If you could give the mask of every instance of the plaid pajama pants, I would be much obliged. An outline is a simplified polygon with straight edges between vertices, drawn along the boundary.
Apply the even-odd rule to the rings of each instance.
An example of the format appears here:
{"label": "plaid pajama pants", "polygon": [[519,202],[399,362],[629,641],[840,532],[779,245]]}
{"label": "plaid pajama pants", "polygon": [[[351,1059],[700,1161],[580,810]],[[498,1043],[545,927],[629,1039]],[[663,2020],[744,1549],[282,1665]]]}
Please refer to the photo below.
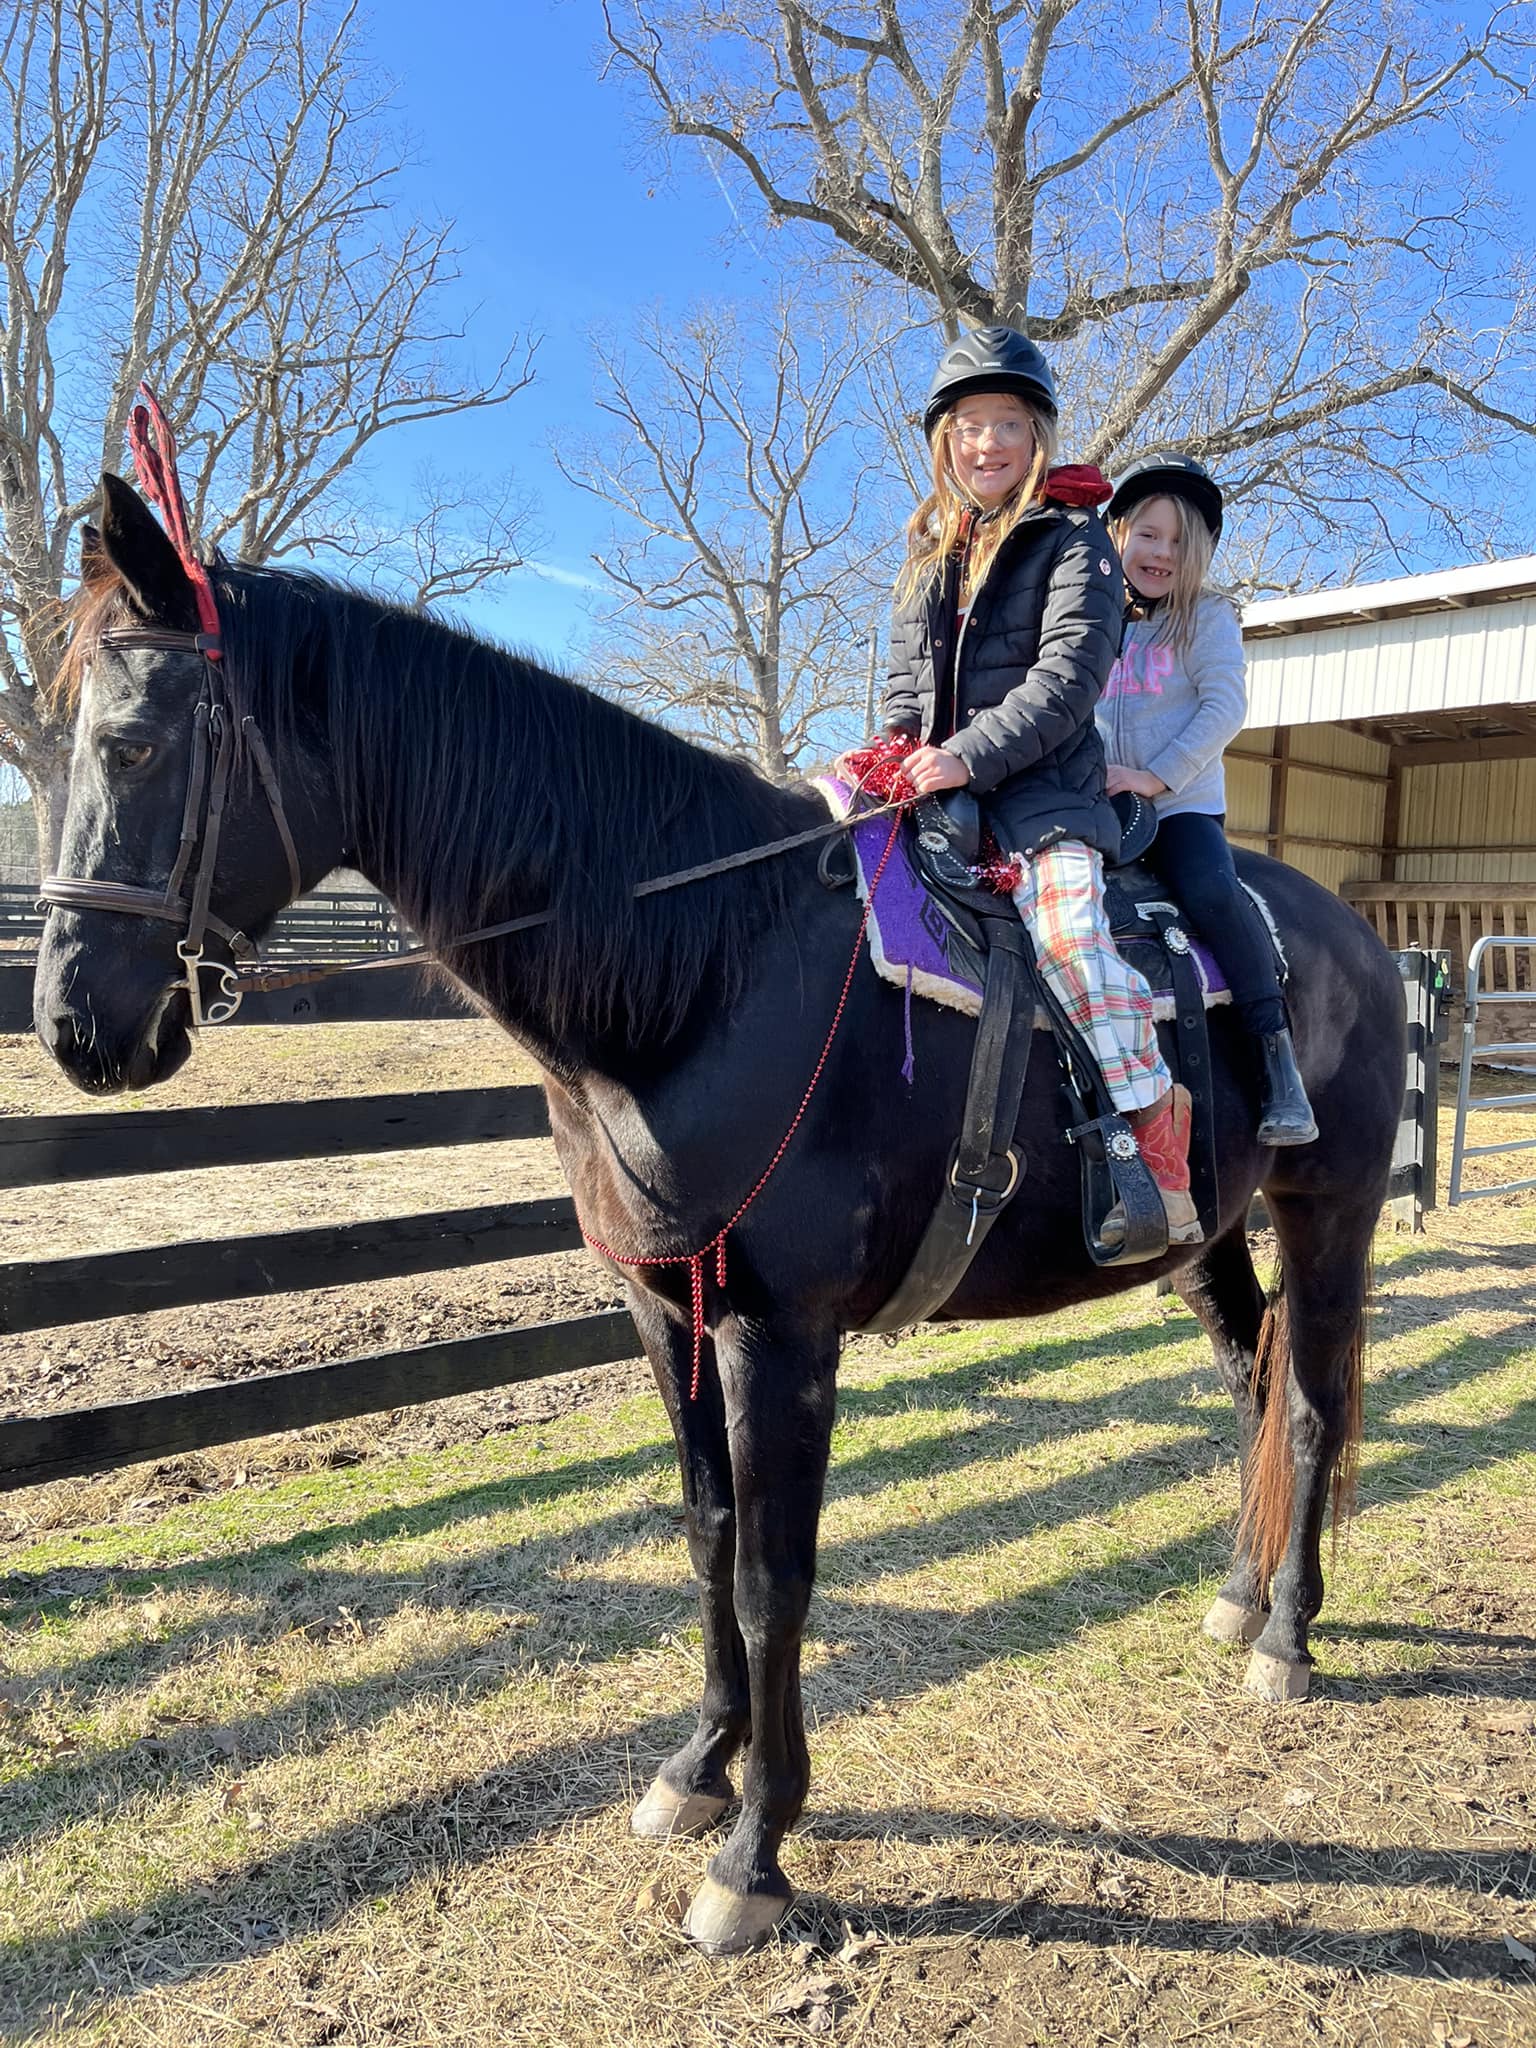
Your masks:
{"label": "plaid pajama pants", "polygon": [[1151,995],[1144,980],[1129,967],[1114,947],[1104,909],[1101,854],[1082,843],[1069,839],[1023,859],[1024,879],[1012,898],[1028,930],[1040,972],[1099,1062],[1110,1097],[1122,1113],[1149,1107],[1170,1089],[1171,1077],[1157,1044]]}

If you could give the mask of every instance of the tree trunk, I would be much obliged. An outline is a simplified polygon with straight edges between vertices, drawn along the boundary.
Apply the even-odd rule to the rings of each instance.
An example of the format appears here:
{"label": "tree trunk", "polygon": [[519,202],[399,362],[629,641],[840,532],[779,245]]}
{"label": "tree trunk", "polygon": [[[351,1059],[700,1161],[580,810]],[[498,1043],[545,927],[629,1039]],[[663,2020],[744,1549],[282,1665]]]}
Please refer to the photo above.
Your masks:
{"label": "tree trunk", "polygon": [[56,871],[67,796],[70,758],[70,734],[42,735],[39,749],[30,755],[23,771],[28,779],[37,834],[37,851],[40,876]]}

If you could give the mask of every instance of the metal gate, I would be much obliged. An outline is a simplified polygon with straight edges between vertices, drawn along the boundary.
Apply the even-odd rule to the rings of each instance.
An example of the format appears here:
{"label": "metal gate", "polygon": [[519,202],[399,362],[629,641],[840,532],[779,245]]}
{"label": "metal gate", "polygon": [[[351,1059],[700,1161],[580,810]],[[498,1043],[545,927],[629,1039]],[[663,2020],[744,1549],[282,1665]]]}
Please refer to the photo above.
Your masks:
{"label": "metal gate", "polygon": [[[1486,936],[1478,939],[1468,956],[1462,1039],[1449,1192],[1450,1205],[1493,1195],[1536,1188],[1536,1177],[1469,1189],[1462,1188],[1462,1170],[1465,1159],[1536,1148],[1536,1136],[1473,1146],[1466,1143],[1467,1119],[1473,1112],[1536,1106],[1536,1092],[1531,1091],[1473,1099],[1470,1092],[1473,1059],[1515,1055],[1536,1058],[1536,1043],[1521,1040],[1477,1044],[1478,1007],[1480,996],[1503,1005],[1536,1003],[1536,987],[1522,991],[1516,987],[1519,951],[1536,949],[1536,936]],[[1486,990],[1481,989],[1482,961],[1491,950],[1511,948],[1510,989]],[[1515,1065],[1513,1072],[1536,1081],[1536,1066]]]}

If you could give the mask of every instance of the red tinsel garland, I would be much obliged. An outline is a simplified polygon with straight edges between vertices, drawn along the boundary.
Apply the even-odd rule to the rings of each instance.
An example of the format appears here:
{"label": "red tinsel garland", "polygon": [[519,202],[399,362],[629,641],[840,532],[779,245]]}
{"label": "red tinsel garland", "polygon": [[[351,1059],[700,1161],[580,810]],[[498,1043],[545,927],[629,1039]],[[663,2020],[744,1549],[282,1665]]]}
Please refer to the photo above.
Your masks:
{"label": "red tinsel garland", "polygon": [[[909,734],[897,733],[881,737],[843,755],[835,765],[838,776],[854,785],[855,791],[883,803],[917,800],[905,775],[904,762],[917,748],[917,741]],[[989,826],[983,826],[979,860],[970,870],[977,886],[1010,897],[1023,880],[1023,863],[1004,854]]]}

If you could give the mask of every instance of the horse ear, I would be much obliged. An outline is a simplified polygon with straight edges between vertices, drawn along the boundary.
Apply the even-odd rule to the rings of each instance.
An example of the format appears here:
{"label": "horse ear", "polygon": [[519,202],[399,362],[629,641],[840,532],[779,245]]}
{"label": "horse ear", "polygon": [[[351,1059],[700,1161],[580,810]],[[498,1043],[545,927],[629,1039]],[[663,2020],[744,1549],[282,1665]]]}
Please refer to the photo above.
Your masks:
{"label": "horse ear", "polygon": [[110,472],[102,476],[103,508],[99,543],[108,563],[120,574],[139,610],[154,621],[179,628],[195,627],[197,615],[192,586],[168,536],[132,487]]}
{"label": "horse ear", "polygon": [[81,529],[80,564],[80,578],[85,585],[92,586],[108,580],[113,574],[112,566],[107,556],[100,529],[87,522]]}

